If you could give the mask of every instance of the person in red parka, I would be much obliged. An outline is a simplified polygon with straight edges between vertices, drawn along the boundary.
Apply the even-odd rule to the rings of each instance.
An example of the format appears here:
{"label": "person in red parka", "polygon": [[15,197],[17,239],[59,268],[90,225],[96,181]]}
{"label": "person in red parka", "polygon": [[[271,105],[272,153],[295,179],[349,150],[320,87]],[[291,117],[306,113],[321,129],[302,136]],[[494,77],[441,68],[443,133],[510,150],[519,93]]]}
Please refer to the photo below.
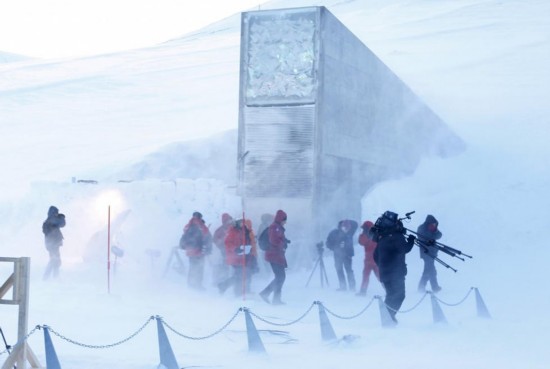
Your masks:
{"label": "person in red parka", "polygon": [[204,270],[204,261],[205,255],[211,254],[212,241],[212,237],[208,228],[205,223],[200,212],[194,212],[191,218],[184,228],[182,243],[189,261],[188,286],[195,289],[201,290],[205,289],[202,285]]}
{"label": "person in red parka", "polygon": [[219,292],[223,294],[232,285],[234,289],[235,296],[239,296],[244,292],[250,292],[251,279],[254,269],[257,264],[256,261],[257,252],[255,235],[253,233],[251,221],[247,219],[243,223],[242,219],[238,219],[228,231],[225,240],[225,246],[226,264],[233,268],[233,275],[218,284]]}
{"label": "person in red parka", "polygon": [[229,230],[234,224],[234,219],[227,213],[223,213],[221,217],[222,224],[214,231],[213,236],[213,242],[220,252],[221,258],[217,258],[216,268],[214,272],[214,277],[215,281],[220,281],[224,279],[228,276],[229,272],[227,265],[225,262],[226,257],[225,244],[225,239]]}
{"label": "person in red parka", "polygon": [[372,239],[372,235],[369,236],[369,232],[373,224],[371,221],[365,221],[361,227],[363,232],[359,236],[358,241],[360,245],[364,247],[365,251],[363,274],[361,286],[359,292],[356,294],[359,296],[365,296],[368,287],[370,275],[373,271],[379,282],[380,280],[379,270],[374,260],[373,254],[378,244]]}
{"label": "person in red parka", "polygon": [[260,292],[260,297],[266,302],[270,304],[269,297],[273,292],[273,299],[271,303],[275,305],[283,305],[284,303],[281,299],[282,287],[286,278],[286,273],[287,263],[285,255],[286,249],[290,242],[285,236],[285,230],[284,226],[287,220],[287,214],[282,210],[277,210],[274,221],[269,227],[268,233],[270,246],[265,252],[265,260],[270,263],[275,278]]}

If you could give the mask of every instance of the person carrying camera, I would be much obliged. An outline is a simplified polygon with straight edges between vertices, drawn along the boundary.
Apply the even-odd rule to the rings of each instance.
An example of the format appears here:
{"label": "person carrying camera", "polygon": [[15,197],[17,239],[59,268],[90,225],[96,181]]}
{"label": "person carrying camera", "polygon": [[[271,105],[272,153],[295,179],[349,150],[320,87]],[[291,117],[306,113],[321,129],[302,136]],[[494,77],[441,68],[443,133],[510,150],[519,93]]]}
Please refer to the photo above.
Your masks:
{"label": "person carrying camera", "polygon": [[405,277],[407,273],[407,268],[405,260],[406,254],[411,251],[414,244],[415,238],[412,234],[405,238],[405,230],[396,213],[386,211],[376,222],[370,232],[377,244],[374,254],[374,259],[379,267],[380,275],[380,279],[386,291],[385,303],[393,321],[397,323],[395,316],[397,312],[400,308],[405,298]]}
{"label": "person carrying camera", "polygon": [[49,261],[42,279],[47,280],[51,275],[54,279],[58,277],[61,264],[60,252],[60,248],[63,244],[63,236],[60,229],[66,225],[65,215],[60,213],[57,207],[53,206],[49,207],[47,219],[43,223],[42,228],[45,238],[45,246],[49,253]]}
{"label": "person carrying camera", "polygon": [[437,272],[435,266],[435,260],[438,254],[438,248],[427,246],[430,241],[435,241],[441,238],[442,234],[438,228],[438,220],[432,215],[427,215],[426,219],[423,224],[420,225],[417,230],[418,239],[423,247],[420,247],[420,256],[424,263],[424,268],[418,287],[419,292],[424,293],[428,281],[430,282],[432,291],[436,293],[441,291],[437,278]]}
{"label": "person carrying camera", "polygon": [[282,305],[286,304],[281,299],[282,289],[286,276],[287,261],[285,255],[286,250],[290,240],[286,239],[284,226],[287,220],[287,214],[282,210],[277,210],[273,223],[269,226],[268,233],[270,246],[265,252],[265,260],[270,263],[275,278],[260,292],[260,297],[266,302],[270,304],[269,297],[273,292],[273,299],[271,303],[274,305]]}
{"label": "person carrying camera", "polygon": [[[336,291],[344,291],[349,290],[353,292],[356,284],[354,274],[352,267],[352,257],[354,256],[353,237],[358,226],[358,222],[351,220],[340,220],[338,224],[337,228],[331,231],[327,237],[326,244],[329,249],[333,251],[334,259],[334,263],[339,282],[339,287]],[[346,275],[347,277],[347,285],[346,282]]]}

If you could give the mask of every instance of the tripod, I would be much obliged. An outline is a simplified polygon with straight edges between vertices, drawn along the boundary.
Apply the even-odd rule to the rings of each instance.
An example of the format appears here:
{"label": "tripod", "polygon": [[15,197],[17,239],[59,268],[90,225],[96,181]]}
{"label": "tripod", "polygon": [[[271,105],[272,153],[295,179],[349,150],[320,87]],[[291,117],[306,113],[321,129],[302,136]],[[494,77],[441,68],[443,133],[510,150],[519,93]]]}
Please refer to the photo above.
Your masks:
{"label": "tripod", "polygon": [[[0,329],[0,335],[1,335],[5,346],[8,353],[9,354],[11,354],[10,348],[11,350],[12,346],[8,345],[8,344],[5,337],[3,332],[1,328]],[[17,368],[15,364],[14,367],[14,369],[16,369]]]}
{"label": "tripod", "polygon": [[316,244],[316,245],[318,253],[318,258],[310,275],[306,284],[307,288],[309,284],[317,267],[319,266],[321,287],[324,288],[324,284],[329,285],[328,279],[324,263],[323,256],[324,249],[323,246],[323,242],[320,242]]}

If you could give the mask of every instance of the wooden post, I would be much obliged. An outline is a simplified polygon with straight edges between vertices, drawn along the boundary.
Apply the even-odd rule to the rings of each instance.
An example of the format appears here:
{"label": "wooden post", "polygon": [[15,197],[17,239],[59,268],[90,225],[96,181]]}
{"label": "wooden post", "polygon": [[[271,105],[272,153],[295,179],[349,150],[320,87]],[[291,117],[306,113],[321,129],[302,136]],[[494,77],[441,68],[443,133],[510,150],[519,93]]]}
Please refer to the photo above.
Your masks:
{"label": "wooden post", "polygon": [[[18,325],[18,341],[22,339],[28,332],[28,312],[29,298],[28,294],[29,288],[30,264],[30,257],[22,257],[15,264],[15,282],[14,286],[15,300],[19,302]],[[22,352],[19,358],[17,367],[25,369],[26,347],[25,343],[22,347]]]}
{"label": "wooden post", "polygon": [[[1,369],[11,369],[16,362],[18,369],[26,369],[27,360],[30,363],[32,368],[41,368],[40,364],[27,342],[22,342],[28,331],[28,320],[30,273],[30,257],[12,258],[0,257],[0,262],[14,262],[14,273],[0,286],[0,304],[5,304],[18,305],[19,309],[18,314],[18,338],[17,342],[21,343],[15,347]],[[12,286],[12,300],[2,298]]]}

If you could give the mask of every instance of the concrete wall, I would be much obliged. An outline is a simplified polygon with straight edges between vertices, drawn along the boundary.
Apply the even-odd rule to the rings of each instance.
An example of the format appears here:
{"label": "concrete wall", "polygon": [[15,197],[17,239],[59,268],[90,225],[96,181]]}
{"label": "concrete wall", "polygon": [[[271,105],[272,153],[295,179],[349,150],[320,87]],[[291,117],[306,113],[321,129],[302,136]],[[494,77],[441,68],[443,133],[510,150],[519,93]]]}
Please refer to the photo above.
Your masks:
{"label": "concrete wall", "polygon": [[[289,230],[293,228],[295,239],[304,239],[300,243],[311,247],[326,236],[339,220],[347,218],[361,222],[361,199],[370,188],[381,181],[412,173],[423,156],[432,153],[442,154],[460,150],[462,143],[428,107],[348,29],[324,7],[302,8],[247,12],[242,15],[239,138],[239,188],[252,218],[259,218],[262,213],[285,209],[289,215]],[[432,139],[427,141],[421,132],[430,132]]]}

